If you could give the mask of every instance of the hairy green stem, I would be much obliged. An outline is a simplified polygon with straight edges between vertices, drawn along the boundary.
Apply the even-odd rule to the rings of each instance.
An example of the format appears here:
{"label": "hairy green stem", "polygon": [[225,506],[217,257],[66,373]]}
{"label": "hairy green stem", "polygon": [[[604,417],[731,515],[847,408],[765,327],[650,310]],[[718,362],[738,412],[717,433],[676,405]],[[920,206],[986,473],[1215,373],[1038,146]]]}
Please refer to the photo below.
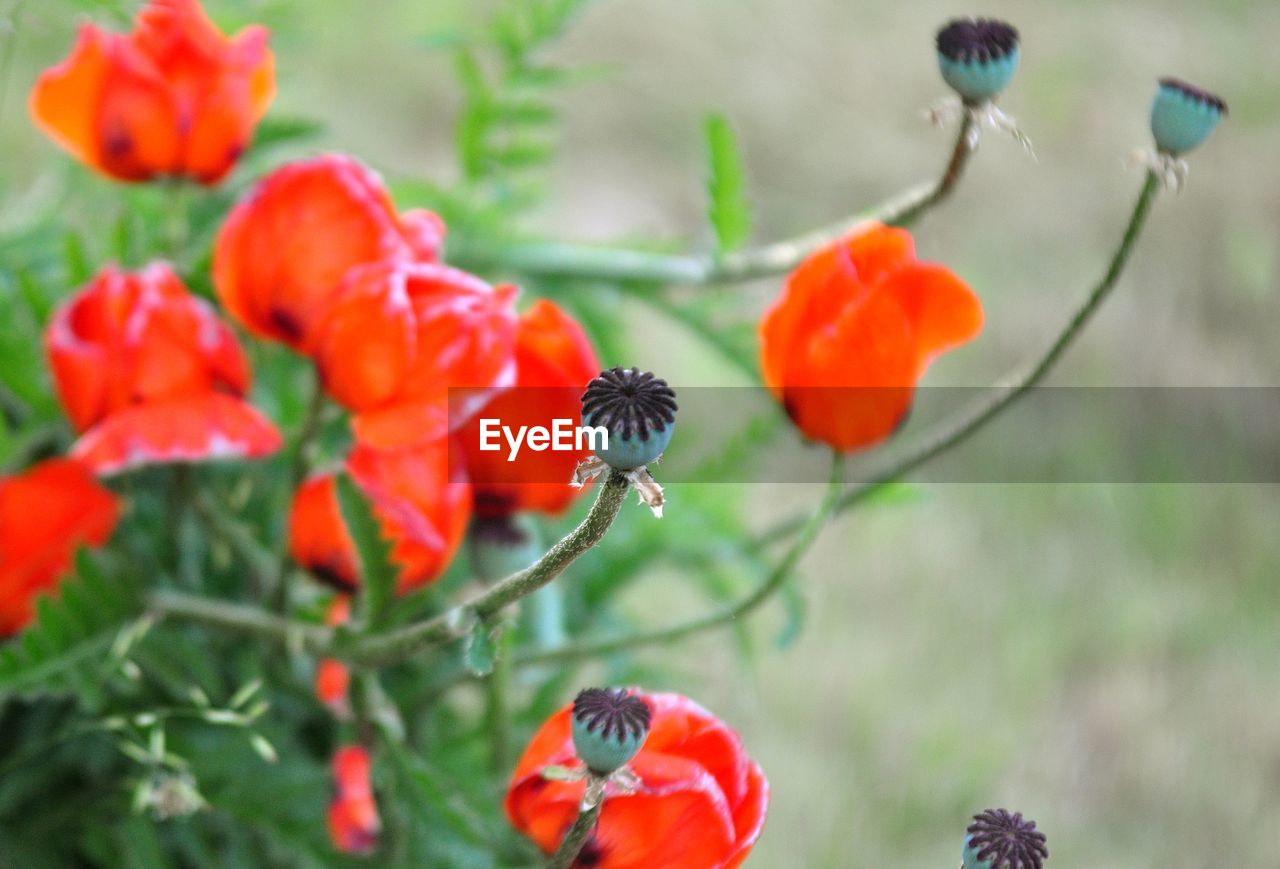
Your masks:
{"label": "hairy green stem", "polygon": [[547,869],[569,869],[571,868],[593,832],[603,804],[602,799],[589,809],[581,810],[575,822],[568,830],[555,854],[549,859],[546,865]]}
{"label": "hairy green stem", "polygon": [[817,508],[807,521],[785,555],[763,582],[748,596],[730,608],[659,629],[639,632],[610,639],[572,644],[549,650],[533,652],[517,657],[516,664],[522,666],[550,663],[609,654],[637,647],[675,641],[696,633],[734,622],[748,615],[784,586],[800,560],[809,549],[819,533],[836,510],[843,487],[843,455],[833,452],[832,471],[824,497]]}
{"label": "hairy green stem", "polygon": [[958,183],[973,151],[969,143],[969,131],[974,121],[966,114],[943,174],[938,180],[924,183],[844,219],[792,238],[717,256],[709,254],[670,254],[579,244],[526,241],[492,245],[462,238],[450,243],[451,260],[474,270],[503,269],[528,275],[620,282],[691,285],[709,285],[739,282],[790,271],[814,252],[870,222],[907,226],[948,197]]}
{"label": "hairy green stem", "polygon": [[534,564],[497,583],[470,600],[434,618],[387,633],[367,636],[354,643],[343,656],[352,663],[364,666],[384,666],[404,660],[424,648],[459,638],[468,632],[476,620],[488,621],[510,604],[530,594],[549,583],[574,561],[601,540],[615,519],[630,485],[623,471],[610,470],[588,514],[577,527],[552,547]]}
{"label": "hairy green stem", "polygon": [[334,643],[334,631],[324,626],[287,619],[264,611],[257,607],[215,600],[195,595],[168,590],[159,590],[151,593],[148,599],[149,608],[157,617],[183,619],[238,633],[257,636],[287,645],[296,644],[309,653],[320,656],[326,655]]}
{"label": "hairy green stem", "polygon": [[547,551],[537,562],[497,583],[475,597],[435,617],[385,633],[377,633],[339,642],[337,634],[327,627],[285,618],[253,607],[165,590],[154,592],[149,599],[150,608],[157,616],[179,618],[287,644],[298,644],[310,654],[340,658],[359,667],[376,668],[395,664],[426,648],[461,638],[478,621],[492,620],[503,608],[546,585],[603,538],[619,511],[630,485],[624,472],[612,470],[601,485],[589,513],[577,527]]}

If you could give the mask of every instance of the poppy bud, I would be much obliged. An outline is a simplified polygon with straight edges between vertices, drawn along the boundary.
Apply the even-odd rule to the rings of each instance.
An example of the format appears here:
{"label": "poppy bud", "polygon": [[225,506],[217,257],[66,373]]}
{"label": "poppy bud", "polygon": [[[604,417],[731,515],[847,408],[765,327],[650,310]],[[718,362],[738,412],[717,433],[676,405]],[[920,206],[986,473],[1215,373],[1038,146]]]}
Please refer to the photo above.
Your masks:
{"label": "poppy bud", "polygon": [[1215,95],[1175,78],[1162,78],[1151,108],[1151,129],[1159,151],[1176,157],[1199,146],[1211,134],[1227,111],[1226,103]]}
{"label": "poppy bud", "polygon": [[1044,834],[1037,831],[1035,822],[1024,819],[1020,813],[1010,813],[1003,809],[994,809],[975,815],[964,842],[962,869],[1040,869],[1049,855]]}
{"label": "poppy bud", "polygon": [[969,105],[983,103],[997,96],[1008,84],[1017,68],[1019,57],[1019,35],[1016,29],[1003,21],[980,18],[967,18],[952,20],[937,33],[936,42],[939,66],[943,78]]}
{"label": "poppy bud", "polygon": [[674,390],[663,380],[650,373],[633,368],[616,367],[602,372],[589,383],[582,397],[583,421],[585,426],[603,426],[608,432],[607,445],[596,450],[596,455],[610,466],[620,470],[632,470],[646,465],[661,456],[671,440],[677,408]]}
{"label": "poppy bud", "polygon": [[491,518],[478,517],[473,520],[468,534],[472,569],[479,578],[488,582],[496,582],[531,565],[538,560],[541,553],[535,524],[528,516],[514,515]]}
{"label": "poppy bud", "polygon": [[621,688],[597,689],[582,690],[574,700],[572,716],[572,739],[577,755],[595,775],[607,776],[625,765],[640,749],[648,734],[651,723],[651,710],[645,701]]}

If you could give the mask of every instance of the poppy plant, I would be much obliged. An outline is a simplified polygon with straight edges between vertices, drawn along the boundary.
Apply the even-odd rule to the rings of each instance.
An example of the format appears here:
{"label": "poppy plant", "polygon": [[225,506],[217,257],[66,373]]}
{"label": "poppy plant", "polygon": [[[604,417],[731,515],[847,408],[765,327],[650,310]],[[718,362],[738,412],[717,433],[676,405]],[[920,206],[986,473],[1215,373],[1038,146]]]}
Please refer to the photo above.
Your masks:
{"label": "poppy plant", "polygon": [[59,398],[73,426],[84,435],[71,452],[99,473],[110,473],[145,463],[198,460],[225,457],[260,457],[274,452],[282,442],[276,429],[243,399],[251,380],[247,359],[232,332],[204,301],[190,294],[168,266],[157,263],[131,274],[109,266],[55,311],[45,334],[45,346]]}
{"label": "poppy plant", "polygon": [[[640,782],[632,794],[608,789],[597,825],[578,859],[578,865],[614,869],[660,866],[670,869],[730,869],[743,863],[762,831],[768,802],[768,785],[758,765],[748,757],[737,734],[700,706],[679,694],[639,694],[653,712],[648,737],[628,766]],[[537,732],[515,768],[504,804],[510,822],[546,852],[553,853],[578,815],[586,782],[551,780],[542,775],[548,767],[577,765],[572,733],[572,704],[552,715]]]}
{"label": "poppy plant", "polygon": [[912,237],[906,230],[875,225],[815,253],[791,274],[784,290],[760,323],[761,363],[765,383],[804,434],[843,452],[866,448],[886,439],[903,421],[912,403],[915,386],[935,356],[970,340],[979,332],[984,318],[980,301],[964,282],[943,266],[916,260]]}
{"label": "poppy plant", "polygon": [[134,31],[126,35],[106,33],[90,23],[83,25],[69,58],[42,73],[30,93],[29,108],[36,125],[60,146],[93,169],[118,180],[136,182],[161,177],[181,177],[212,185],[228,173],[250,141],[254,127],[265,113],[275,93],[274,62],[265,28],[252,25],[229,39],[214,26],[196,0],[152,0],[138,14]]}
{"label": "poppy plant", "polygon": [[371,763],[368,752],[361,746],[344,746],[335,753],[332,762],[332,772],[334,779],[334,796],[329,806],[327,822],[331,840],[335,848],[344,853],[367,854],[375,850],[381,826],[371,781]]}
{"label": "poppy plant", "polygon": [[[575,426],[580,425],[582,390],[600,369],[594,350],[580,325],[551,301],[539,300],[518,319],[515,342],[516,388],[500,394],[485,406],[481,415],[513,428],[541,426],[550,429],[555,420],[572,420]],[[538,511],[551,514],[562,512],[582,490],[568,485],[575,466],[589,453],[560,450],[523,451],[511,462],[503,451],[480,450],[480,417],[473,418],[458,434],[473,489],[476,513],[489,519],[523,511]]]}
{"label": "poppy plant", "polygon": [[[470,516],[470,490],[460,476],[451,472],[447,443],[441,439],[398,450],[381,450],[357,443],[347,460],[345,469],[370,501],[385,534],[394,543],[390,559],[399,567],[397,590],[402,593],[436,579],[447,567],[461,542]],[[295,495],[289,519],[289,542],[292,558],[316,577],[343,590],[353,590],[360,580],[355,546],[341,514],[334,474],[323,474],[305,481]]]}
{"label": "poppy plant", "polygon": [[336,301],[330,306],[318,328],[314,357],[326,390],[339,403],[356,413],[352,424],[358,439],[380,448],[397,448],[440,437],[461,425],[500,388],[511,386],[515,379],[514,351],[516,323],[514,286],[493,287],[471,274],[438,264],[383,262],[354,270]]}
{"label": "poppy plant", "polygon": [[117,522],[120,508],[117,497],[99,484],[84,463],[67,459],[50,459],[16,475],[0,479],[0,637],[17,632],[31,620],[36,595],[53,590],[70,567],[77,546],[102,546],[110,537]]}
{"label": "poppy plant", "polygon": [[253,334],[283,343],[304,354],[310,349],[314,325],[337,294],[346,275],[353,267],[389,259],[435,262],[444,238],[444,225],[435,214],[417,209],[400,215],[378,175],[353,158],[332,154],[287,164],[268,175],[231,211],[220,231],[215,246],[213,277],[218,296],[231,315]]}

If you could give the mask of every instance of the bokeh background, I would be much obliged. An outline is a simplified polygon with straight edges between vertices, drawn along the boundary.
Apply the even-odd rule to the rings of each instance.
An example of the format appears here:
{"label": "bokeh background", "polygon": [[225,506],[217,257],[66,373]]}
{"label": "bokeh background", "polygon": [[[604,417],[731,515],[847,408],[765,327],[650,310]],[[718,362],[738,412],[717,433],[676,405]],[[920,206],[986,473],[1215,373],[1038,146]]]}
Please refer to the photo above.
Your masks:
{"label": "bokeh background", "polygon": [[[639,653],[665,687],[692,695],[737,727],[773,784],[769,826],[749,865],[765,867],[954,866],[967,815],[991,805],[1018,809],[1041,822],[1057,867],[1273,867],[1280,864],[1280,491],[1273,485],[931,484],[841,517],[803,564],[799,584],[808,611],[800,638],[780,649],[781,608],[754,617],[755,652],[744,659],[722,634]],[[705,244],[701,119],[711,109],[729,116],[744,151],[760,241],[835,219],[940,169],[951,139],[923,122],[920,110],[943,95],[930,44],[937,25],[960,13],[1000,15],[1023,31],[1023,66],[1003,102],[1036,142],[1036,162],[999,137],[987,137],[955,199],[916,227],[921,255],[948,263],[983,295],[989,319],[983,337],[934,368],[928,383],[980,385],[1041,348],[1106,261],[1141,178],[1122,164],[1146,140],[1147,108],[1156,77],[1174,73],[1223,94],[1232,114],[1193,162],[1186,192],[1162,198],[1119,292],[1052,375],[1053,383],[1098,386],[1280,386],[1280,52],[1280,5],[1270,0],[1131,0],[1127,2],[843,2],[839,0],[598,0],[550,55],[586,72],[561,103],[565,119],[548,202],[527,225],[561,239],[663,238]],[[274,28],[281,91],[274,112],[323,120],[318,146],[351,151],[394,177],[456,178],[453,136],[459,98],[450,55],[437,47],[483,19],[487,4],[452,0],[212,0],[207,5],[223,24],[262,20]],[[0,0],[0,15],[21,7],[20,40],[6,43],[0,142],[0,233],[46,202],[75,169],[27,123],[22,103],[31,79],[69,45],[76,3]],[[618,339],[630,358],[683,385],[737,385],[746,381],[675,323],[623,301],[629,325]],[[685,583],[655,576],[627,598],[638,618],[706,605]],[[743,487],[742,498],[760,526],[814,500],[811,486]],[[743,318],[757,315],[778,287],[776,281],[722,292]],[[679,522],[680,488],[669,511]]]}

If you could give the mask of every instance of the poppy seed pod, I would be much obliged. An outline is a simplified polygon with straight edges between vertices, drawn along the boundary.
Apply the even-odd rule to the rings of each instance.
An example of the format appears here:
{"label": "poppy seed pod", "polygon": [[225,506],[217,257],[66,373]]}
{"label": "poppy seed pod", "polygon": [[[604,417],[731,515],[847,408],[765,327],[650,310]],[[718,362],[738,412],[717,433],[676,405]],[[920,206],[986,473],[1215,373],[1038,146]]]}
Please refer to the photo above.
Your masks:
{"label": "poppy seed pod", "polygon": [[1174,78],[1162,78],[1151,108],[1151,130],[1159,150],[1176,157],[1197,147],[1207,139],[1227,112],[1226,103],[1220,98],[1204,90]]}
{"label": "poppy seed pod", "polygon": [[572,739],[577,755],[593,773],[603,776],[609,775],[623,766],[639,751],[649,732],[652,714],[648,705],[642,698],[630,694],[623,688],[595,689],[582,690],[573,702],[572,723]]}
{"label": "poppy seed pod", "polygon": [[1040,869],[1049,855],[1044,834],[1036,830],[1035,822],[1024,819],[1020,813],[1010,813],[1003,809],[994,809],[975,815],[964,842],[962,869]]}
{"label": "poppy seed pod", "polygon": [[936,44],[939,66],[943,78],[968,104],[978,104],[992,99],[1007,86],[1017,67],[1019,59],[1019,33],[1013,26],[999,20],[978,18],[952,20],[937,33]]}
{"label": "poppy seed pod", "polygon": [[583,422],[585,426],[606,428],[608,435],[607,445],[596,450],[597,456],[612,467],[621,470],[632,470],[648,464],[662,455],[672,438],[677,407],[674,390],[663,380],[650,373],[633,368],[616,367],[603,372],[589,383],[582,397]]}

